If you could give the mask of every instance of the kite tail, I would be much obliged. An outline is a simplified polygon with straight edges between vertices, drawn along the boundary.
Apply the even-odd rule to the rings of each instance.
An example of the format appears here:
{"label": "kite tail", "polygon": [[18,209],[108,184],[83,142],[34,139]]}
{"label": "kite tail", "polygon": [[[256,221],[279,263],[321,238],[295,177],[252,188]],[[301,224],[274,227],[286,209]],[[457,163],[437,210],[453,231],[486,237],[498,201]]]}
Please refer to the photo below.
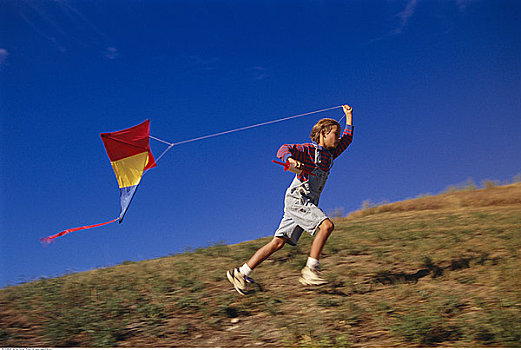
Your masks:
{"label": "kite tail", "polygon": [[75,228],[68,229],[60,232],[56,234],[43,238],[40,239],[41,244],[45,246],[51,243],[55,239],[59,237],[67,234],[71,232],[77,231],[85,229],[88,229],[101,226],[112,223],[118,220],[120,218],[117,218],[110,221],[93,225],[83,226]]}

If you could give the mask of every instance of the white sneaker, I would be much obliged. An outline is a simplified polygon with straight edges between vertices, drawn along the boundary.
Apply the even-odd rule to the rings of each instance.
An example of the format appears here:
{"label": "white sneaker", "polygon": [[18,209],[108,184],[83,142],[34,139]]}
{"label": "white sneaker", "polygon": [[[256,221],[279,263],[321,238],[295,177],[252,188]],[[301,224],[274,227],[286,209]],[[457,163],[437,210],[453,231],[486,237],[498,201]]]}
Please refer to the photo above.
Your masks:
{"label": "white sneaker", "polygon": [[301,270],[302,276],[303,277],[299,278],[299,282],[304,285],[319,285],[326,284],[329,282],[328,281],[321,277],[321,274],[319,269],[318,268],[312,269],[306,266]]}
{"label": "white sneaker", "polygon": [[246,282],[251,283],[244,274],[241,273],[238,268],[234,268],[234,269],[227,271],[226,275],[231,284],[233,285],[237,292],[241,295],[245,295],[246,293]]}

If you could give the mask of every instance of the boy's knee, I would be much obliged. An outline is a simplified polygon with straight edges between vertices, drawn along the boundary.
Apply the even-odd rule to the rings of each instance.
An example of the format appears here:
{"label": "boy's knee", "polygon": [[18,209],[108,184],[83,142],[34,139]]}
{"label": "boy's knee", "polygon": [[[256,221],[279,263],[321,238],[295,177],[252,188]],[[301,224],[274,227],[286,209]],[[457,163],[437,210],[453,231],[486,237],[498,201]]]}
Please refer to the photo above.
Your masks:
{"label": "boy's knee", "polygon": [[327,233],[331,233],[334,229],[334,224],[331,220],[327,219],[323,221],[321,225],[321,229],[325,230]]}
{"label": "boy's knee", "polygon": [[280,250],[285,244],[286,240],[282,238],[278,237],[275,237],[272,241],[271,243],[273,248],[276,250]]}

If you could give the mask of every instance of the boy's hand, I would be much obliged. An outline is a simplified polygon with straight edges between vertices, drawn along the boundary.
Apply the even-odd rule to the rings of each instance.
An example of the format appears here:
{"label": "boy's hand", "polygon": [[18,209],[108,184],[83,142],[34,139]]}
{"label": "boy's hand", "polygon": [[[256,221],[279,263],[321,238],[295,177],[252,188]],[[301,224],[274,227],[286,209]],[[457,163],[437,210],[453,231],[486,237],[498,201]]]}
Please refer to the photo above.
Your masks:
{"label": "boy's hand", "polygon": [[346,125],[352,125],[352,107],[351,107],[348,105],[343,105],[342,107],[344,112],[346,116]]}
{"label": "boy's hand", "polygon": [[287,161],[289,162],[290,166],[288,170],[292,172],[297,174],[301,174],[302,172],[302,163],[292,158],[288,158]]}
{"label": "boy's hand", "polygon": [[302,165],[301,162],[298,161],[290,157],[286,160],[290,163],[291,167],[295,168],[296,169],[300,169]]}

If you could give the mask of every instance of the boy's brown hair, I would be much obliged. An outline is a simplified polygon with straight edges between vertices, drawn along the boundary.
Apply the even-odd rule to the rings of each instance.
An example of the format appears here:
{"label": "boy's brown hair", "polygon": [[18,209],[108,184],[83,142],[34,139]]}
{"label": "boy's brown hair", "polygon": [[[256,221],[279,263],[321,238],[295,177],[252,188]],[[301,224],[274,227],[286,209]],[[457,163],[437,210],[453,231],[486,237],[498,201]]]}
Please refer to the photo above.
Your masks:
{"label": "boy's brown hair", "polygon": [[320,134],[324,133],[325,134],[329,133],[333,128],[335,126],[341,127],[339,123],[336,120],[328,118],[325,118],[320,120],[313,126],[310,137],[311,137],[312,141],[313,141],[318,144],[320,140]]}

